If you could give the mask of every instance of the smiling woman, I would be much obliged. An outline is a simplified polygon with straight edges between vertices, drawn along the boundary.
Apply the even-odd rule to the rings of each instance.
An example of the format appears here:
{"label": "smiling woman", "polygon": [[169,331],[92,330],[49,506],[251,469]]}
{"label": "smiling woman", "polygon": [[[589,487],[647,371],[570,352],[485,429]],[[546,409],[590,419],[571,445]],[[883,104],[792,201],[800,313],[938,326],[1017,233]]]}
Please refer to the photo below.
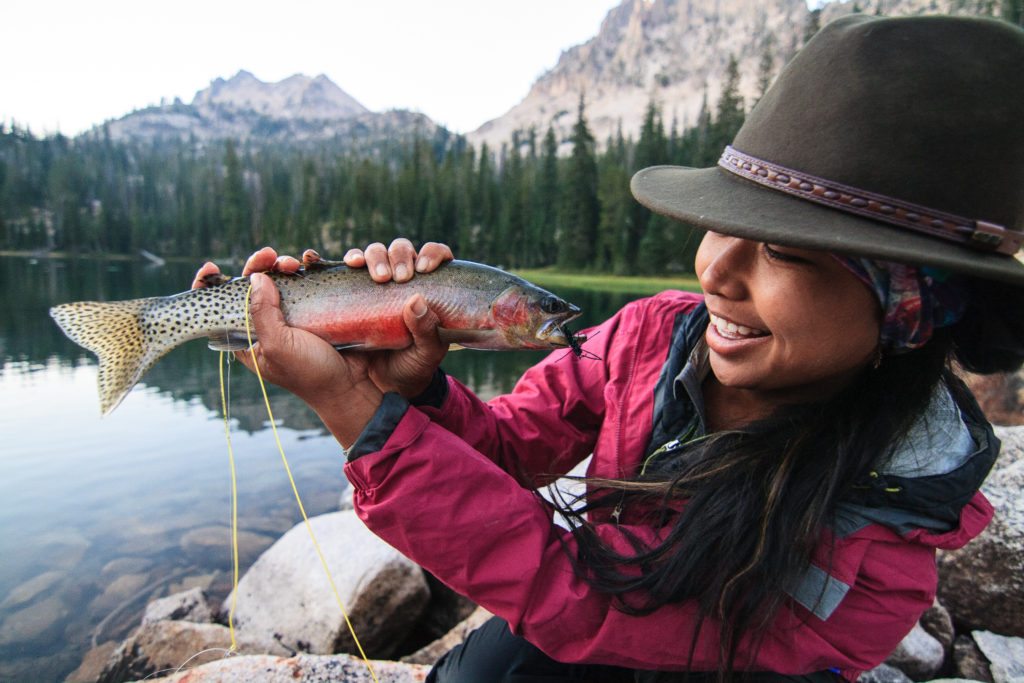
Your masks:
{"label": "smiling woman", "polygon": [[[284,322],[270,278],[254,275],[253,315],[262,358],[279,382],[310,402],[346,449],[356,511],[372,530],[446,583],[498,615],[438,662],[427,681],[659,681],[727,679],[740,672],[758,681],[851,681],[886,658],[932,603],[936,588],[935,548],[959,548],[983,530],[993,510],[979,490],[1000,446],[953,364],[984,373],[1018,368],[1024,361],[1024,265],[1014,257],[1024,238],[1024,98],[1005,95],[1024,92],[1024,31],[995,21],[930,17],[885,19],[855,15],[831,23],[803,48],[759,102],[715,169],[651,167],[633,177],[633,193],[648,208],[708,230],[695,261],[704,296],[669,291],[628,305],[588,334],[582,359],[555,354],[527,371],[512,392],[485,403],[438,368],[444,355],[435,312],[416,299],[407,300],[404,319],[414,343],[385,359],[342,353]],[[367,266],[379,282],[433,270],[447,254],[434,244],[417,253],[406,239],[349,252],[349,266]],[[555,504],[572,528],[561,529],[535,490],[592,455],[583,507]],[[270,270],[286,263],[257,252],[249,269]]]}

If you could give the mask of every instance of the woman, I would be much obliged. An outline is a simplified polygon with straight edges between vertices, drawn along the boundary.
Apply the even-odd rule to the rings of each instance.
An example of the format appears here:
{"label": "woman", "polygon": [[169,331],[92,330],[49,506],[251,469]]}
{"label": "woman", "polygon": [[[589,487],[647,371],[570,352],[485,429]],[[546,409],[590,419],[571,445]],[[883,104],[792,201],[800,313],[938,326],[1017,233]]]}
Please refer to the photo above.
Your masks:
{"label": "woman", "polygon": [[[417,296],[404,309],[415,345],[399,352],[341,355],[313,336],[285,326],[269,278],[253,276],[253,314],[263,375],[307,400],[346,449],[356,509],[371,529],[445,582],[498,615],[437,664],[429,681],[669,680],[702,672],[751,672],[759,678],[854,679],[883,660],[932,603],[936,587],[935,548],[960,547],[985,528],[993,509],[977,490],[998,452],[998,441],[949,363],[985,373],[1016,369],[1024,360],[1024,265],[1016,259],[1024,226],[1024,79],[1024,32],[999,22],[941,17],[886,19],[853,16],[829,24],[798,54],[759,103],[716,169],[657,167],[636,174],[632,191],[647,207],[707,229],[695,265],[705,296],[669,292],[629,305],[592,333],[586,347],[601,361],[546,359],[526,373],[513,393],[486,404],[437,368],[445,352],[435,333],[437,318]],[[407,241],[349,253],[349,265],[367,265],[378,281],[406,279],[452,256],[442,245],[426,245],[418,256]],[[593,452],[586,517],[566,509],[576,529],[561,531],[534,490]],[[247,272],[296,269],[298,262],[264,250],[251,257]]]}

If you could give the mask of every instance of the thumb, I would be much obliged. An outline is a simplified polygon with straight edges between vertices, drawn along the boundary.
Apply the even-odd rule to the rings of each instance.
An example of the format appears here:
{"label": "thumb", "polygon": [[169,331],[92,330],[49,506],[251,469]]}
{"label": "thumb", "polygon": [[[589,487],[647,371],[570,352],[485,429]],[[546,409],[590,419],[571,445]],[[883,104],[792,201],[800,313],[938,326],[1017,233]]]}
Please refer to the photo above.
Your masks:
{"label": "thumb", "polygon": [[440,342],[438,338],[437,329],[440,323],[439,318],[435,312],[429,308],[425,299],[421,294],[415,294],[407,302],[403,312],[404,321],[414,339],[414,346],[423,347],[439,346]]}
{"label": "thumb", "polygon": [[272,280],[263,273],[255,273],[250,276],[251,290],[249,305],[249,311],[256,336],[264,349],[273,346],[287,328],[280,306],[280,295]]}

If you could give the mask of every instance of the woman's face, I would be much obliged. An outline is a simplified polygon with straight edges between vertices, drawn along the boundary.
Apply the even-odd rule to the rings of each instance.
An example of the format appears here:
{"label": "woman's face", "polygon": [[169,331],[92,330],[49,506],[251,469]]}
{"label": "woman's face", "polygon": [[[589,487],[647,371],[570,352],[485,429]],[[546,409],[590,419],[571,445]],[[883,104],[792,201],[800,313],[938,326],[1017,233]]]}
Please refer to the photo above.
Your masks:
{"label": "woman's face", "polygon": [[839,390],[875,357],[881,316],[879,303],[869,289],[827,252],[772,245],[708,232],[699,246],[695,266],[712,320],[706,333],[712,371],[722,386],[750,391],[773,405],[821,399]]}

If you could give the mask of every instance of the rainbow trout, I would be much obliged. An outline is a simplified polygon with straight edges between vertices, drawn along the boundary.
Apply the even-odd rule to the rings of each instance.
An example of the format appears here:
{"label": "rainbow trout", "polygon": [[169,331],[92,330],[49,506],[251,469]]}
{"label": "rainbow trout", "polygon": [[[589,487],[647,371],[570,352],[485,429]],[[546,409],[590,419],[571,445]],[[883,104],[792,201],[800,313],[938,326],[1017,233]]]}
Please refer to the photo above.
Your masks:
{"label": "rainbow trout", "polygon": [[[551,293],[502,270],[472,262],[452,261],[431,273],[419,274],[406,283],[374,283],[366,269],[354,269],[328,262],[304,268],[295,275],[270,273],[281,294],[281,307],[287,324],[309,331],[340,349],[405,349],[413,340],[402,319],[403,304],[415,293],[421,293],[440,319],[439,335],[444,343],[475,349],[548,349],[577,346],[576,339],[562,327],[580,314],[580,309]],[[98,379],[101,413],[110,414],[139,380],[167,352],[188,340],[206,337],[212,350],[234,351],[248,348],[245,314],[249,277],[238,277],[204,288],[168,296],[109,302],[75,302],[52,307],[49,313],[69,338],[97,355],[99,362]]]}

